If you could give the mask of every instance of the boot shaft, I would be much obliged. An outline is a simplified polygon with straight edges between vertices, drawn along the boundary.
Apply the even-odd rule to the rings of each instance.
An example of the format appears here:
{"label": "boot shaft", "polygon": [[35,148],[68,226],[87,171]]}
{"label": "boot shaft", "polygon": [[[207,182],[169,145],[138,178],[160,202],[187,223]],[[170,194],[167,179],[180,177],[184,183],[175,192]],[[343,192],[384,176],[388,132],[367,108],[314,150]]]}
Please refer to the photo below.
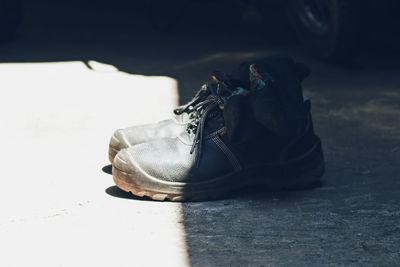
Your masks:
{"label": "boot shaft", "polygon": [[271,162],[278,163],[303,152],[303,147],[309,147],[316,139],[312,125],[312,120],[310,110],[310,100],[304,101],[302,91],[301,82],[309,75],[309,70],[304,64],[296,63],[290,58],[282,56],[275,56],[249,64],[249,78],[250,90],[245,94],[237,94],[228,98],[224,106],[223,115],[227,134],[223,138],[230,146],[243,164],[248,165],[255,164],[259,162]]}

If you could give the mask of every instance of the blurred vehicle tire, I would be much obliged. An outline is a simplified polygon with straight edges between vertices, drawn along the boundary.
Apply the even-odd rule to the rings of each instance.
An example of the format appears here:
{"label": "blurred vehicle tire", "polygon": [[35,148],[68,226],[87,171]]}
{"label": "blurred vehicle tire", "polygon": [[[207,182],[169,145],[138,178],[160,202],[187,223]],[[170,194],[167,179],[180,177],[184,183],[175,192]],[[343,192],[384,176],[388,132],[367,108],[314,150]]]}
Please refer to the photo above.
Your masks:
{"label": "blurred vehicle tire", "polygon": [[0,41],[6,41],[12,39],[15,35],[19,27],[20,23],[22,19],[22,0],[0,0]]}
{"label": "blurred vehicle tire", "polygon": [[355,57],[359,49],[362,27],[362,18],[363,2],[359,0],[287,0],[286,4],[286,8],[289,19],[300,40],[318,57],[328,61],[339,62],[348,61]]}

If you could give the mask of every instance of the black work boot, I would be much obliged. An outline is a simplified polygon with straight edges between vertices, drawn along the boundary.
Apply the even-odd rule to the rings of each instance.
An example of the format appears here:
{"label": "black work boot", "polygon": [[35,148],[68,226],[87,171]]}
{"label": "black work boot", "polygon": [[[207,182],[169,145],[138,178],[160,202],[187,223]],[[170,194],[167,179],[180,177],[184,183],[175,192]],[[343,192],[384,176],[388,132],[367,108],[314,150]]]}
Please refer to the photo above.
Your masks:
{"label": "black work boot", "polygon": [[205,99],[194,106],[190,121],[185,130],[175,137],[164,138],[136,145],[118,152],[113,164],[113,177],[117,186],[138,196],[147,196],[155,200],[163,200],[168,199],[173,201],[200,200],[223,197],[228,192],[252,185],[264,185],[272,190],[306,188],[316,184],[324,173],[324,159],[320,140],[314,133],[310,111],[310,101],[303,101],[300,81],[308,74],[304,65],[294,63],[289,57],[271,57],[267,59],[251,64],[249,68],[250,88],[238,88],[234,91],[222,90],[217,94],[210,95]]}
{"label": "black work boot", "polygon": [[148,142],[154,140],[170,137],[174,137],[179,134],[187,128],[188,124],[191,120],[191,115],[193,112],[193,107],[211,94],[217,93],[220,86],[236,88],[237,86],[247,87],[249,82],[248,77],[244,77],[244,73],[248,74],[248,63],[243,63],[236,68],[229,76],[220,71],[214,71],[212,77],[212,81],[203,85],[190,102],[175,109],[174,112],[175,116],[168,120],[164,120],[157,123],[133,126],[123,129],[116,130],[110,140],[109,145],[109,160],[112,163],[117,153],[121,150],[137,144]]}

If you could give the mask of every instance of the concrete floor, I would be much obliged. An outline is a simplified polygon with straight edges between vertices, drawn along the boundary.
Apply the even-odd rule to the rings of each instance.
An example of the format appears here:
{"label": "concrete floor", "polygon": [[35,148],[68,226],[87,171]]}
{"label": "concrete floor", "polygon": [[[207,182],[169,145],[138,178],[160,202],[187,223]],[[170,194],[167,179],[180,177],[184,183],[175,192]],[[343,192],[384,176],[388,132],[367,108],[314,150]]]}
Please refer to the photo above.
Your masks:
{"label": "concrete floor", "polygon": [[[223,23],[215,28],[212,20],[183,24],[173,35],[143,30],[145,19],[127,25],[123,7],[109,19],[116,20],[105,28],[104,20],[93,14],[74,13],[70,25],[65,18],[68,7],[49,3],[53,12],[45,16],[41,6],[27,5],[28,14],[17,41],[0,45],[0,77],[3,95],[0,99],[1,138],[4,142],[1,156],[3,180],[0,189],[0,266],[287,266],[400,266],[400,73],[399,54],[379,54],[365,52],[349,67],[332,66],[314,59],[293,42],[285,26],[276,27],[281,21],[271,21],[264,30],[272,34],[267,38],[248,31],[227,29]],[[304,84],[305,92],[312,100],[316,130],[323,140],[327,165],[323,186],[314,190],[272,193],[249,190],[225,200],[191,203],[156,202],[137,198],[116,188],[107,172],[107,146],[109,138],[115,128],[167,118],[174,106],[189,99],[214,68],[229,69],[239,62],[272,54],[277,52],[288,53],[311,66],[312,75]],[[140,18],[140,9],[132,12]],[[65,10],[61,15],[53,10]]]}

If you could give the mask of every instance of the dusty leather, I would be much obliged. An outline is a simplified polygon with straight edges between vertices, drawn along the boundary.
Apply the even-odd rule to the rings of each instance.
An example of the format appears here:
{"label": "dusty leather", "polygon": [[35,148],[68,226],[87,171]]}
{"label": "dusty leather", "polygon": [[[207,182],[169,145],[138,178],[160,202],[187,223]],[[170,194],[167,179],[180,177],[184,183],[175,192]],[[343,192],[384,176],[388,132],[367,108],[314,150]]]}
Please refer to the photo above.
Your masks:
{"label": "dusty leather", "polygon": [[189,115],[186,113],[182,113],[184,114],[174,116],[172,119],[166,120],[161,121],[157,123],[133,126],[123,129],[119,129],[115,131],[110,141],[110,147],[111,147],[117,150],[121,150],[128,147],[147,142],[155,140],[169,137],[173,137],[182,132],[186,127],[189,120]]}

